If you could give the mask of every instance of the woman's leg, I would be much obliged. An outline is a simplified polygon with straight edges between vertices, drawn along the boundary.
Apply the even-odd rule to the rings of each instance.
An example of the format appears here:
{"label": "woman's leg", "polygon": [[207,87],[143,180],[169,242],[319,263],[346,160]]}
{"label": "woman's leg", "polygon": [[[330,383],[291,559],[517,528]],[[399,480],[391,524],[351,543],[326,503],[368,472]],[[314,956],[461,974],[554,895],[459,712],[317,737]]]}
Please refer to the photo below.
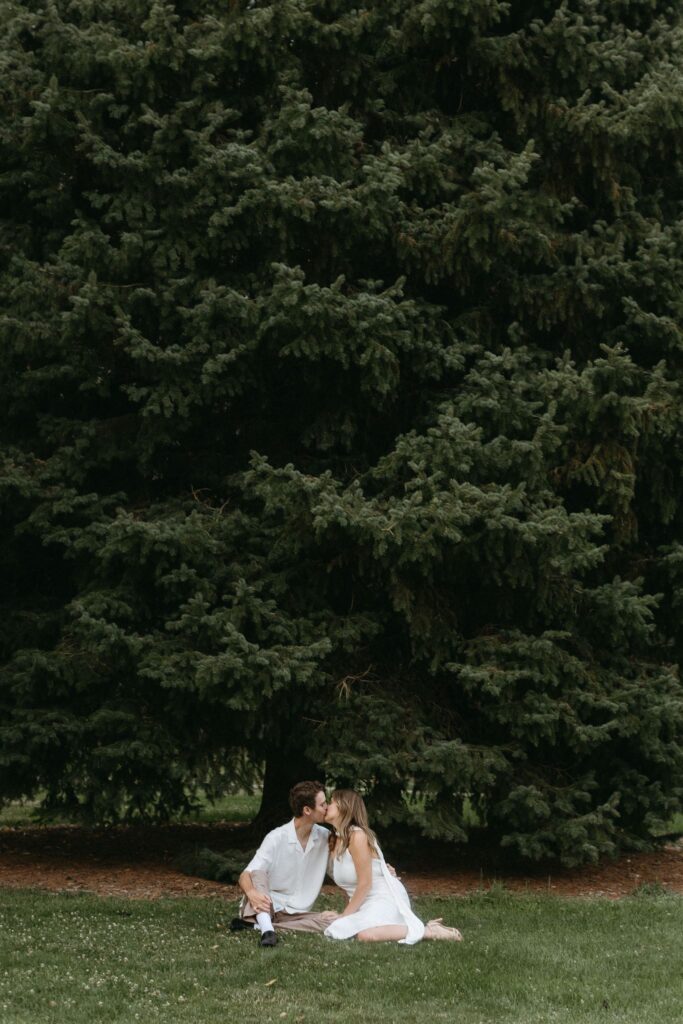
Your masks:
{"label": "woman's leg", "polygon": [[404,925],[388,925],[384,926],[378,926],[362,930],[356,934],[357,940],[362,942],[383,941],[398,941],[404,938],[407,934],[408,928]]}
{"label": "woman's leg", "polygon": [[444,926],[441,918],[429,921],[425,926],[424,939],[428,939],[454,941],[462,941],[462,936],[458,929],[451,927]]}
{"label": "woman's leg", "polygon": [[[407,929],[404,925],[388,925],[386,926],[379,926],[363,930],[356,935],[357,940],[365,942],[380,941],[398,941],[406,937]],[[425,925],[424,939],[455,941],[462,941],[462,934],[455,928],[444,926],[441,919],[434,919]]]}

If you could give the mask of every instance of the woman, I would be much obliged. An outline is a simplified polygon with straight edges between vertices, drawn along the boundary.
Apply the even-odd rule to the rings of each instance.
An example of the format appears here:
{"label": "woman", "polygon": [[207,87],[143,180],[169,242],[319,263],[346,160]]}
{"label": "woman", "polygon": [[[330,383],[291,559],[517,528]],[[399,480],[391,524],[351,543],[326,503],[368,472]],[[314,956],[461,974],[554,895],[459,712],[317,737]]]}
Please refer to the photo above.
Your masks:
{"label": "woman", "polygon": [[374,834],[369,827],[367,813],[362,797],[353,790],[335,790],[328,804],[325,821],[333,827],[335,835],[331,838],[332,874],[335,881],[347,894],[348,902],[344,912],[323,932],[327,937],[338,939],[355,937],[361,941],[395,941],[412,945],[422,939],[462,940],[458,929],[445,927],[440,918],[430,921],[425,926],[412,912],[408,895],[402,883],[390,874]]}

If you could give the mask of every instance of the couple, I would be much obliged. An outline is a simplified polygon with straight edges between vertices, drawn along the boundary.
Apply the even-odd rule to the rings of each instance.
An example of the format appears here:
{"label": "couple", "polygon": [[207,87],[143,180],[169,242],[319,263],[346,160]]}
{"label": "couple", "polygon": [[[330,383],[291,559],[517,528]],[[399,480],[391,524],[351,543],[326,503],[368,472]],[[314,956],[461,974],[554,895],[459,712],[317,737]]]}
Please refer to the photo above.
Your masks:
{"label": "couple", "polygon": [[[238,880],[244,895],[239,917],[232,922],[233,929],[254,927],[261,933],[260,944],[266,947],[276,945],[275,929],[295,931],[320,932],[333,939],[355,938],[361,941],[396,941],[411,945],[423,939],[461,940],[462,936],[455,928],[447,928],[437,919],[424,924],[412,912],[406,890],[385,861],[375,836],[369,827],[363,798],[352,790],[335,790],[328,805],[322,784],[308,780],[295,785],[290,792],[291,821],[267,834],[258,850]],[[344,890],[348,903],[341,915],[331,911],[317,913],[309,911],[319,893],[326,873]],[[332,833],[322,826],[323,821],[332,827]]]}

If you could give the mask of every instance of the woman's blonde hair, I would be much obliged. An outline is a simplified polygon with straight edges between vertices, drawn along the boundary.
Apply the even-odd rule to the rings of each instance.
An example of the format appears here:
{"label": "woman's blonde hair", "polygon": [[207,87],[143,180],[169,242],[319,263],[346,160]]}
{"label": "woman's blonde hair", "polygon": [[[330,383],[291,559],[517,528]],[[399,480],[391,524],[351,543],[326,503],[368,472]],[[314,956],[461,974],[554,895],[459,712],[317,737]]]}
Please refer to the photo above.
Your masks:
{"label": "woman's blonde hair", "polygon": [[332,793],[330,801],[334,800],[337,804],[340,814],[340,820],[335,829],[340,840],[337,858],[341,858],[344,852],[348,849],[351,833],[354,827],[361,829],[365,834],[371,849],[379,853],[377,838],[369,826],[366,807],[362,797],[356,791],[348,789],[337,789]]}

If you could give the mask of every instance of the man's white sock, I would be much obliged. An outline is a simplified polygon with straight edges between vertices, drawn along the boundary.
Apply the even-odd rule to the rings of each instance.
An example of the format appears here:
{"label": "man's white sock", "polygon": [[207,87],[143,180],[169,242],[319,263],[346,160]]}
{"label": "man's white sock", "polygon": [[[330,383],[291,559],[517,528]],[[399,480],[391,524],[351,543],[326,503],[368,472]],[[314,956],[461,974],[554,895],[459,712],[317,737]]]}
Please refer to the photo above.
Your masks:
{"label": "man's white sock", "polygon": [[272,921],[270,915],[265,912],[261,912],[256,915],[257,928],[263,933],[274,930]]}

